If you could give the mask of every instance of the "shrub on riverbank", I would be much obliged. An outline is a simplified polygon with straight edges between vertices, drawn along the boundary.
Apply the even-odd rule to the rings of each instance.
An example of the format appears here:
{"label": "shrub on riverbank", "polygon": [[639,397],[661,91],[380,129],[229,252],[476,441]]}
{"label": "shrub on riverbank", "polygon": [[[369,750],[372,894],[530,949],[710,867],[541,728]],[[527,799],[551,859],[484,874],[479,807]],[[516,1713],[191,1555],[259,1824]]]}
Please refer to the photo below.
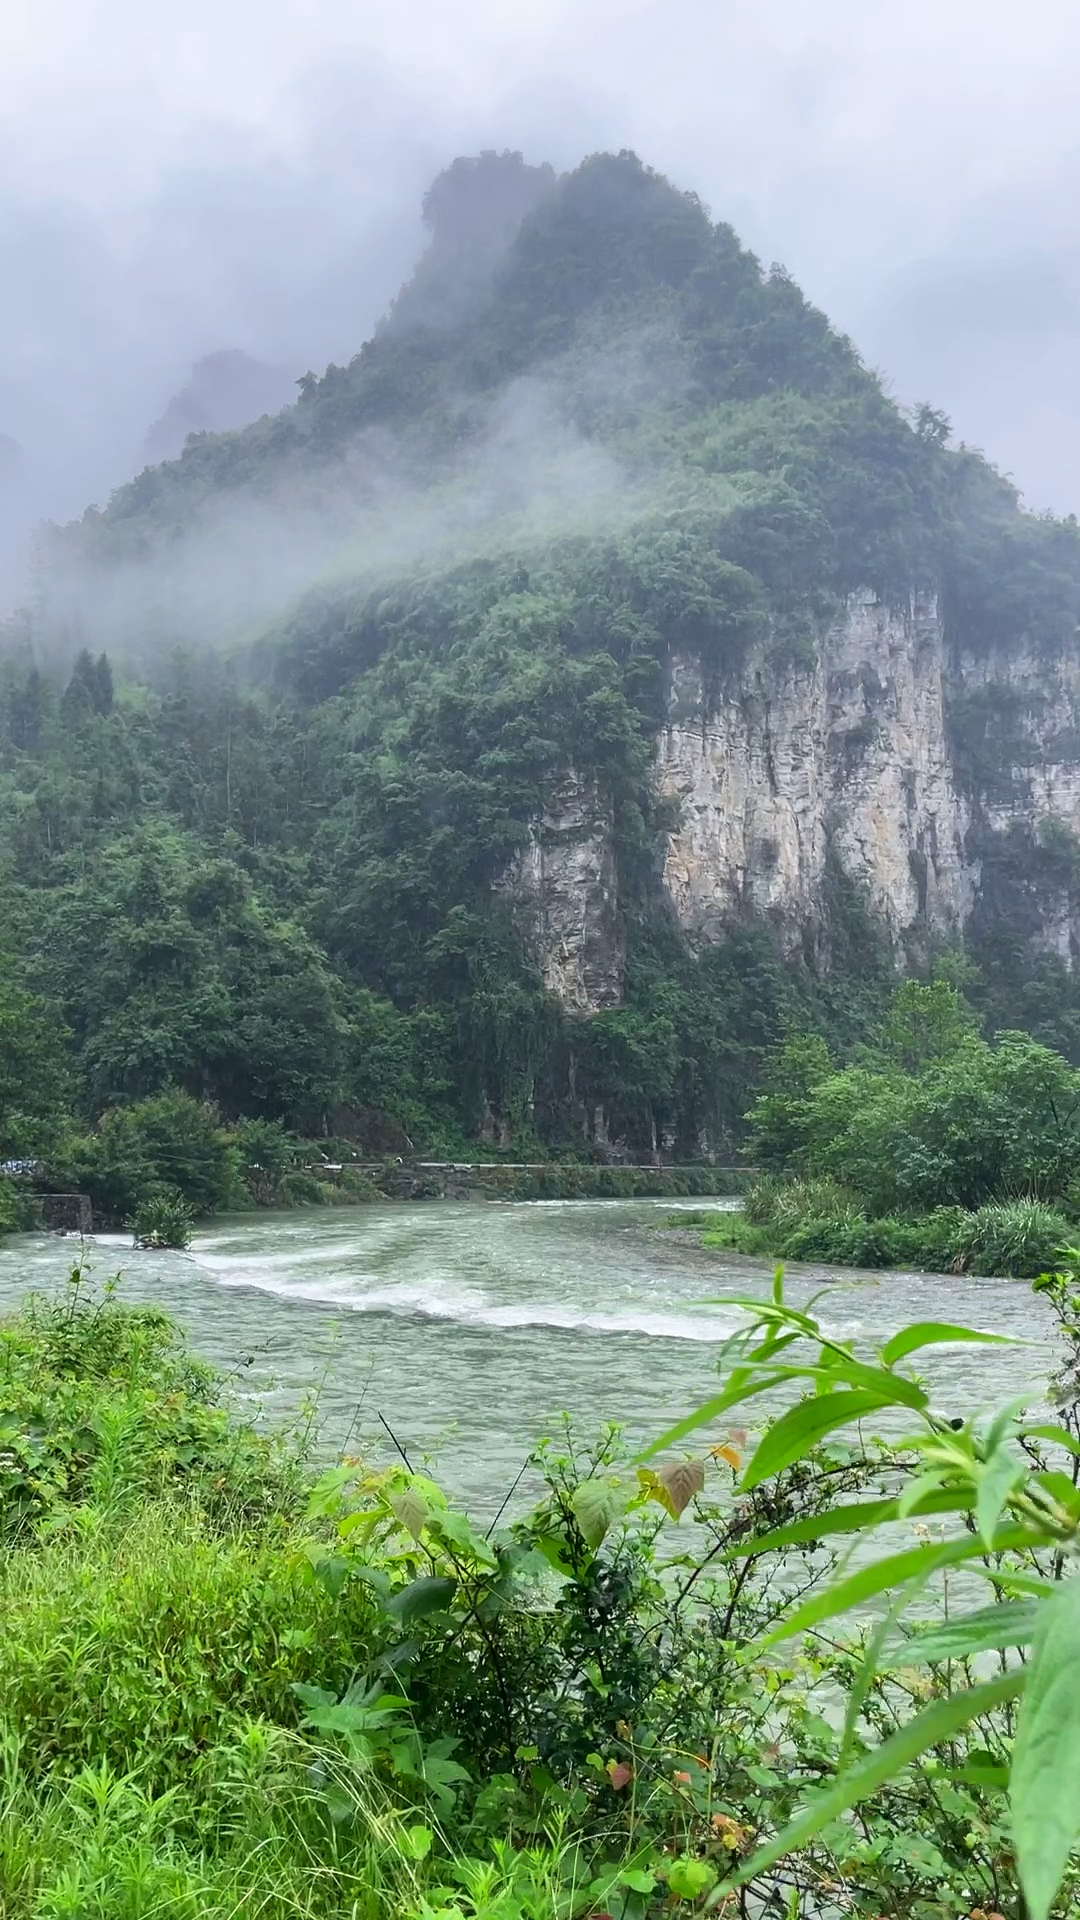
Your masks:
{"label": "shrub on riverbank", "polygon": [[843,1068],[832,1062],[823,1044],[800,1036],[779,1050],[767,1069],[765,1090],[749,1111],[750,1159],[762,1169],[790,1178],[829,1179],[853,1196],[869,1218],[903,1218],[953,1206],[974,1214],[988,1203],[1026,1195],[1052,1206],[1062,1205],[1080,1174],[1080,1074],[1061,1055],[1020,1033],[998,1033],[990,1044],[974,1030],[970,1010],[946,983],[907,982],[896,992],[889,1015],[875,1041]]}
{"label": "shrub on riverbank", "polygon": [[965,1273],[1033,1278],[1055,1266],[1076,1236],[1076,1228],[1062,1212],[1035,1200],[992,1202],[974,1211],[942,1206],[920,1217],[868,1216],[854,1196],[830,1181],[795,1180],[790,1183],[769,1179],[751,1186],[742,1212],[670,1216],[671,1227],[699,1227],[704,1246],[752,1255],[863,1268]]}

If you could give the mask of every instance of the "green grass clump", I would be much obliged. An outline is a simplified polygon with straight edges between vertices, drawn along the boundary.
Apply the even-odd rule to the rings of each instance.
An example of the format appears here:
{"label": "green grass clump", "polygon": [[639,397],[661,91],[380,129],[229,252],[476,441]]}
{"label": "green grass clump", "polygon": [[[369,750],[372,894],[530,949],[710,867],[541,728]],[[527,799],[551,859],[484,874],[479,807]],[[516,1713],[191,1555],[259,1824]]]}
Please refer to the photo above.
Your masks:
{"label": "green grass clump", "polygon": [[956,1231],[954,1264],[962,1262],[964,1269],[979,1274],[1003,1273],[1022,1277],[1035,1277],[1057,1264],[1075,1236],[1075,1229],[1060,1211],[1037,1200],[1023,1199],[989,1203],[963,1218]]}
{"label": "green grass clump", "polygon": [[224,1529],[193,1503],[174,1500],[86,1508],[40,1540],[35,1551],[10,1554],[0,1573],[0,1693],[6,1730],[20,1742],[26,1776],[37,1782],[87,1766],[104,1764],[119,1776],[133,1770],[145,1790],[158,1795],[183,1785],[217,1747],[259,1716],[287,1728],[300,1722],[295,1683],[333,1677],[345,1685],[363,1641],[364,1609],[359,1589],[346,1607],[332,1603],[313,1575],[298,1543],[277,1527],[255,1531],[242,1524]]}
{"label": "green grass clump", "polygon": [[143,1248],[184,1250],[189,1246],[194,1234],[194,1212],[182,1196],[174,1191],[160,1194],[142,1201],[134,1213],[131,1223],[136,1245]]}

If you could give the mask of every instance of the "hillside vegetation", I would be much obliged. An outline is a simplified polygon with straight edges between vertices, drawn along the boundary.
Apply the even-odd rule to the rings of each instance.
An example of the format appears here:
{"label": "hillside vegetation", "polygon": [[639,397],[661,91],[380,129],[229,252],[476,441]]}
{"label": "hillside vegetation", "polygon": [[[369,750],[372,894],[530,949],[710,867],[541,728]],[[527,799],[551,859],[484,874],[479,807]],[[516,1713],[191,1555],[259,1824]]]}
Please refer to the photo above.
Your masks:
{"label": "hillside vegetation", "polygon": [[[295,407],[237,433],[194,436],[179,459],[148,471],[47,543],[36,604],[10,626],[0,685],[0,803],[5,1089],[0,1150],[68,1154],[114,1107],[178,1090],[238,1117],[353,1138],[366,1152],[459,1151],[481,1139],[519,1151],[590,1152],[595,1111],[628,1153],[733,1151],[764,1060],[792,1029],[819,1031],[843,1056],[880,1016],[893,981],[894,954],[839,871],[830,889],[827,959],[779,957],[770,930],[745,918],[698,952],[678,933],[657,893],[657,851],[673,819],[651,776],[672,648],[698,655],[713,686],[731,686],[752,644],[804,662],[847,592],[937,590],[951,641],[998,650],[1022,643],[1050,657],[1074,645],[1080,614],[1080,531],[1022,511],[1012,488],[973,451],[948,447],[948,423],[926,406],[909,418],[782,270],[763,268],[700,204],[627,155],[595,157],[561,180],[508,154],[455,163],[428,196],[431,248],[378,331],[348,366],[305,378]],[[574,771],[609,817],[619,875],[618,938],[626,954],[624,1002],[581,1019],[544,989],[527,912],[496,884]],[[968,981],[975,1005],[996,1025],[1027,1026],[1076,1057],[1076,997],[1066,970],[997,926]]]}

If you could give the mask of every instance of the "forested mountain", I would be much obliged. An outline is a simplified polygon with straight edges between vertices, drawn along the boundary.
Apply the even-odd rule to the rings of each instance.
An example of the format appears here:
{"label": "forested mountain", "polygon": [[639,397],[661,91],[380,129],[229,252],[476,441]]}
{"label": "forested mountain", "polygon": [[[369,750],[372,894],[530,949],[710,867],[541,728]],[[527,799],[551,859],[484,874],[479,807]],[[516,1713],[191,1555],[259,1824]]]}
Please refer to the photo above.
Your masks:
{"label": "forested mountain", "polygon": [[6,1152],[36,1151],[114,1107],[172,1087],[298,1131],[348,1133],[374,1150],[500,1145],[729,1152],[767,1052],[793,1027],[818,1027],[844,1050],[857,1044],[901,968],[951,967],[990,1024],[1025,1025],[1080,1059],[1080,999],[1072,982],[1080,925],[1080,530],[1023,513],[1014,491],[927,406],[909,418],[782,270],[763,268],[703,207],[626,154],[595,157],[561,179],[510,154],[454,163],[428,196],[429,250],[378,331],[348,366],[303,379],[297,405],[234,434],[203,435],[46,543],[33,607],[9,625],[0,692]]}

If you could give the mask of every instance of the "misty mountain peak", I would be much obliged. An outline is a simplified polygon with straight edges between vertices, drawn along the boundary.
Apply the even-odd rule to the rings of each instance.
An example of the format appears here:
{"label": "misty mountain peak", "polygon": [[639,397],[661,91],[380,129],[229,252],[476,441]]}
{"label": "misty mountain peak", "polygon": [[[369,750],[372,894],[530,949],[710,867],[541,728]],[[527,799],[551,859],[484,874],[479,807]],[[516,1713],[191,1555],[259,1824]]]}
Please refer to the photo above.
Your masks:
{"label": "misty mountain peak", "polygon": [[208,353],[193,366],[188,379],[147,433],[142,450],[147,464],[154,465],[177,457],[191,433],[225,431],[244,426],[268,414],[277,413],[295,398],[295,378],[281,368],[271,366],[236,348]]}
{"label": "misty mountain peak", "polygon": [[529,165],[520,152],[487,150],[474,157],[459,157],[438,175],[422,201],[423,223],[432,236],[432,249],[444,253],[479,247],[503,247],[513,239],[524,219],[555,187],[557,177],[551,164]]}
{"label": "misty mountain peak", "polygon": [[435,179],[422,201],[423,223],[432,238],[411,279],[400,291],[384,324],[383,331],[442,330],[459,323],[485,297],[491,286],[495,262],[517,236],[525,219],[554,191],[558,180],[551,164],[529,165],[520,152],[487,150],[474,157],[459,157]]}

